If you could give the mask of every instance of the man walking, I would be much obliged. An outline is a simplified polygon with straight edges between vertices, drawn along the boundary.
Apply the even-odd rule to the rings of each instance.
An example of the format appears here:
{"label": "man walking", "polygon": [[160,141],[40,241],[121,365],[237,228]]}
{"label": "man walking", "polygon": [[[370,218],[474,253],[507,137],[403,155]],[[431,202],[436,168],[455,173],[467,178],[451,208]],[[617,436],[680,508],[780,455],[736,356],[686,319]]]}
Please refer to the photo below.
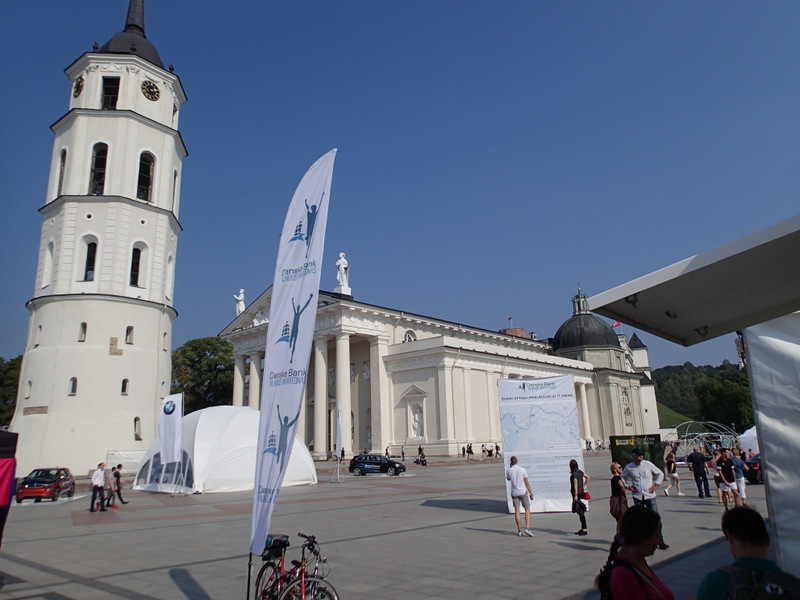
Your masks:
{"label": "man walking", "polygon": [[99,493],[100,502],[99,505],[100,511],[104,512],[107,510],[105,506],[104,491],[105,480],[106,478],[104,470],[105,463],[99,463],[97,469],[93,472],[91,477],[92,489],[92,498],[90,508],[90,512],[96,512],[95,505],[96,499]]}
{"label": "man walking", "polygon": [[[519,537],[526,535],[534,538],[534,534],[530,531],[530,501],[534,496],[528,479],[528,475],[525,469],[518,465],[518,460],[516,456],[510,457],[510,466],[507,470],[506,477],[511,483],[511,492],[512,500],[515,510],[515,519]],[[521,525],[520,505],[525,508],[525,524],[524,535]]]}
{"label": "man walking", "polygon": [[741,501],[735,479],[734,468],[730,453],[730,448],[724,448],[722,451],[722,458],[717,460],[717,466],[719,475],[721,479],[720,488],[721,489],[724,503],[724,509],[728,511],[728,492],[732,493],[735,506],[739,506]]}
{"label": "man walking", "polygon": [[770,540],[764,520],[758,512],[748,507],[736,507],[724,513],[722,520],[722,530],[728,542],[734,561],[731,566],[709,572],[701,581],[695,600],[724,600],[728,598],[753,597],[800,598],[800,579],[781,570],[776,563],[768,559],[768,548]]}
{"label": "man walking", "polygon": [[[664,473],[651,462],[644,459],[642,451],[637,448],[632,451],[632,462],[625,466],[620,478],[628,481],[634,489],[632,493],[634,504],[644,506],[658,513],[656,497],[656,492],[663,480]],[[663,541],[663,534],[658,548],[665,551],[669,546]]]}
{"label": "man walking", "polygon": [[694,447],[692,453],[688,455],[686,461],[689,466],[698,491],[699,497],[701,498],[710,496],[709,485],[707,477],[708,469],[705,455],[699,451],[699,447]]}

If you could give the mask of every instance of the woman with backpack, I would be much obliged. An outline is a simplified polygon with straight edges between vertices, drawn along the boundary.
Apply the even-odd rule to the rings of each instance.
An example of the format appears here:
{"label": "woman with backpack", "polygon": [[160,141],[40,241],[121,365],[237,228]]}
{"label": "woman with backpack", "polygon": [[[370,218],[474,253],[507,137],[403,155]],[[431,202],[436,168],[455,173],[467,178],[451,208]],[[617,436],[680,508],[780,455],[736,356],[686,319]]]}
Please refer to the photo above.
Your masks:
{"label": "woman with backpack", "polygon": [[615,535],[607,561],[594,583],[600,590],[602,600],[674,600],[674,596],[647,564],[646,557],[653,555],[661,540],[661,522],[659,514],[643,506],[634,505],[626,511],[620,521],[620,532]]}

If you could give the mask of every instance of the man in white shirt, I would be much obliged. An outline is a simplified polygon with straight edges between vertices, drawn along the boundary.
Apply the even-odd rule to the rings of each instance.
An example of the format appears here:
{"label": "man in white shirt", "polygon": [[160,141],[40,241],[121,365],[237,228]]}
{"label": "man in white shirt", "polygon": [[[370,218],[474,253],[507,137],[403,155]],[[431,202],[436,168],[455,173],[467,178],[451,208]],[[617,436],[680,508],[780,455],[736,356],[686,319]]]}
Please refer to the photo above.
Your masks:
{"label": "man in white shirt", "polygon": [[104,486],[106,478],[104,469],[105,463],[99,463],[97,469],[93,472],[91,477],[92,489],[92,498],[90,508],[90,512],[96,512],[95,506],[96,498],[99,493],[100,500],[100,511],[106,512],[104,496]]}
{"label": "man in white shirt", "polygon": [[[518,465],[518,460],[516,456],[510,457],[510,466],[506,472],[506,477],[511,483],[511,494],[512,500],[515,510],[515,519],[518,531],[518,536],[526,535],[534,538],[534,534],[530,531],[530,501],[534,496],[528,479],[528,475],[525,469]],[[520,504],[525,508],[525,524],[524,535],[521,525]]]}
{"label": "man in white shirt", "polygon": [[[632,462],[626,465],[621,475],[622,479],[628,481],[634,489],[632,493],[634,504],[644,506],[658,513],[656,498],[656,492],[664,478],[663,472],[651,462],[645,459],[641,450],[637,448],[632,451]],[[664,541],[663,535],[658,548],[665,550],[669,547]]]}

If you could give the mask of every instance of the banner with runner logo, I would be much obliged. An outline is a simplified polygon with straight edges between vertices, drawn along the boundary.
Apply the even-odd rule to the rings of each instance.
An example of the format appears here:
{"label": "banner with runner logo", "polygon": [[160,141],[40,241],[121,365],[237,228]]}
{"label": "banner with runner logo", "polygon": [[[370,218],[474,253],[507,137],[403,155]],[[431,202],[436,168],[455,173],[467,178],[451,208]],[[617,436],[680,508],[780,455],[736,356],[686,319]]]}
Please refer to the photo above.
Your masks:
{"label": "banner with runner logo", "polygon": [[161,461],[162,465],[181,461],[182,453],[182,427],[183,405],[183,393],[168,395],[161,402],[161,408],[159,414],[158,423]]}
{"label": "banner with runner logo", "polygon": [[294,439],[305,388],[314,332],[331,182],[336,149],[333,149],[315,162],[309,169],[296,189],[287,213],[282,232],[272,288],[261,395],[259,431],[251,531],[250,551],[259,554],[263,551],[274,506],[277,500]]}
{"label": "banner with runner logo", "polygon": [[[531,512],[555,512],[570,511],[572,506],[571,492],[569,488],[570,460],[575,459],[583,471],[582,441],[580,434],[573,376],[556,377],[535,379],[502,379],[498,381],[499,400],[504,462],[506,468],[510,467],[510,456],[517,456],[519,465],[527,471],[534,497],[531,506]],[[514,512],[510,491],[510,482],[506,481],[508,508],[510,513]]]}

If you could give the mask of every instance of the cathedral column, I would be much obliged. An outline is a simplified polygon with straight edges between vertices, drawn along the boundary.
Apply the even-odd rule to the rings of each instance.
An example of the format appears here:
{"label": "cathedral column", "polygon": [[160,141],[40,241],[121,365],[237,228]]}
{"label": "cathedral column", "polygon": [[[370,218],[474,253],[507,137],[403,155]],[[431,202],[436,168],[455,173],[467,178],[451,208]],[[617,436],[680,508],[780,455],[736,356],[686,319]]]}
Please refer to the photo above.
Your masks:
{"label": "cathedral column", "polygon": [[261,361],[263,356],[263,352],[255,352],[250,354],[250,369],[249,392],[249,406],[257,410],[260,408],[261,385],[262,372],[261,367]]}
{"label": "cathedral column", "polygon": [[318,460],[325,460],[330,446],[327,437],[327,424],[328,420],[327,405],[327,375],[328,353],[326,337],[315,337],[314,342],[314,419],[313,434],[314,446],[313,459]]}
{"label": "cathedral column", "polygon": [[234,357],[234,366],[233,389],[232,406],[243,406],[245,373],[245,355],[238,355]]}
{"label": "cathedral column", "polygon": [[439,430],[439,441],[445,444],[445,453],[450,454],[451,446],[455,447],[452,377],[452,366],[448,364],[442,364],[437,369],[438,410]]}
{"label": "cathedral column", "polygon": [[582,417],[583,435],[584,438],[593,439],[590,427],[590,423],[588,411],[588,406],[586,394],[586,383],[577,383],[578,398]]}
{"label": "cathedral column", "polygon": [[466,441],[474,441],[472,410],[472,398],[470,380],[471,382],[471,369],[467,368],[463,368],[463,375],[464,401]]}
{"label": "cathedral column", "polygon": [[390,398],[388,377],[385,366],[384,359],[388,352],[388,338],[384,337],[370,338],[370,375],[371,417],[372,440],[373,448],[381,449],[393,442],[394,423],[391,398]]}
{"label": "cathedral column", "polygon": [[336,354],[335,377],[335,389],[337,408],[341,411],[342,427],[342,440],[337,440],[338,445],[337,450],[341,454],[341,448],[345,449],[346,454],[350,454],[352,450],[351,427],[352,423],[351,414],[350,364],[349,333],[337,333],[335,342]]}
{"label": "cathedral column", "polygon": [[492,372],[486,372],[487,396],[487,404],[489,408],[489,432],[495,439],[502,440],[502,432],[498,426],[497,421],[499,414],[499,397],[497,381]]}

